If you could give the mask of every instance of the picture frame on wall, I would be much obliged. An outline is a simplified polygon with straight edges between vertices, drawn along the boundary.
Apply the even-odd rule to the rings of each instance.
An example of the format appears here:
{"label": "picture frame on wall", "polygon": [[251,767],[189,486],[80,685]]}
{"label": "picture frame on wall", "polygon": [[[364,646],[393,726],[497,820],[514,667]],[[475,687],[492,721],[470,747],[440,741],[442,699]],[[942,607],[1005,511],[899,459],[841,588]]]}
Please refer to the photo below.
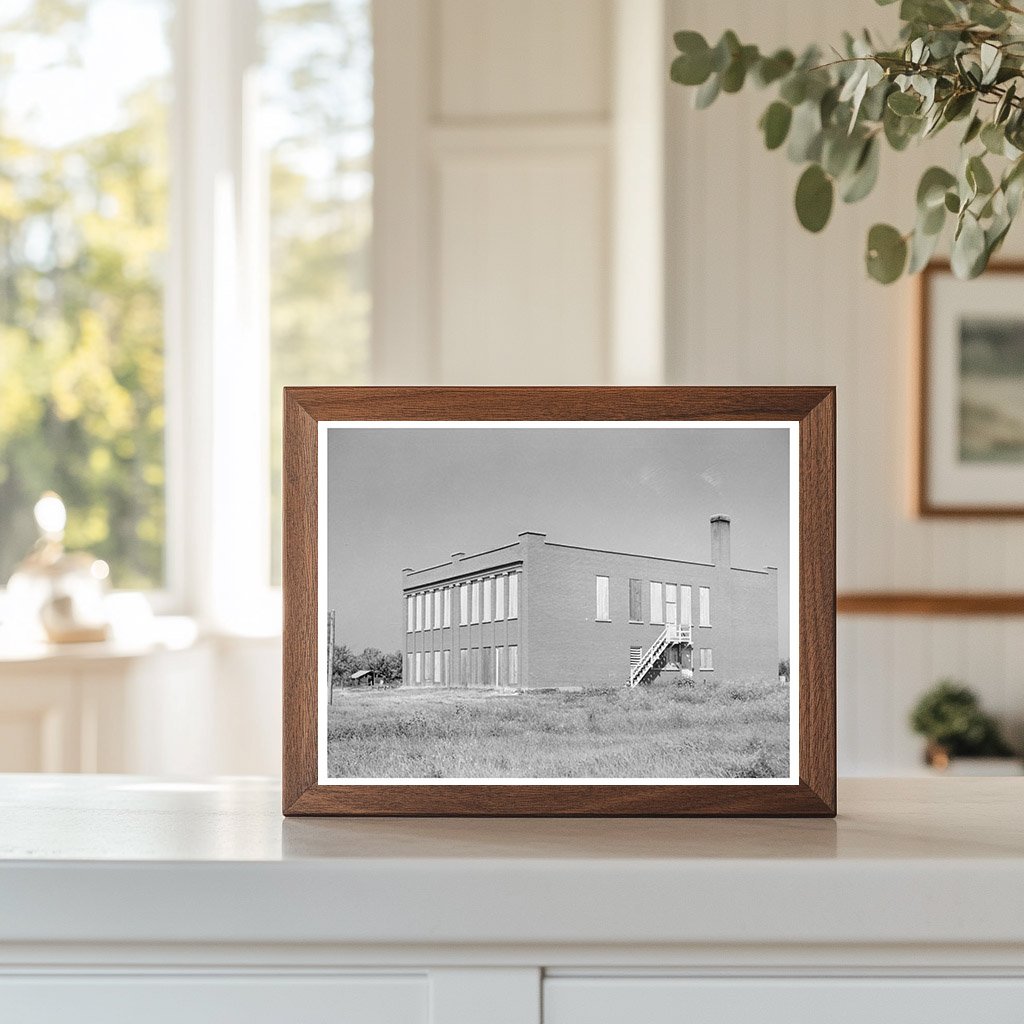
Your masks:
{"label": "picture frame on wall", "polygon": [[834,388],[492,388],[285,388],[283,477],[284,723],[283,808],[285,815],[668,816],[705,815],[833,816],[835,812],[835,397]]}
{"label": "picture frame on wall", "polygon": [[990,264],[982,277],[964,282],[955,277],[947,262],[934,262],[920,274],[918,301],[918,396],[915,511],[922,517],[1004,517],[1024,515],[1024,308],[1020,300],[1024,283],[1024,263],[1004,262]]}

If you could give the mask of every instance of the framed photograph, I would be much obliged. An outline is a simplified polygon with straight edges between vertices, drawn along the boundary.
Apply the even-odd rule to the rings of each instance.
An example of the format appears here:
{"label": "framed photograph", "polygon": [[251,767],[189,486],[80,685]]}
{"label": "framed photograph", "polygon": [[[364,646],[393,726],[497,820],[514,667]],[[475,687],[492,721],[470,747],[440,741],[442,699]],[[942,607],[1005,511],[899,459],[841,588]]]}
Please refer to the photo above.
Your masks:
{"label": "framed photograph", "polygon": [[284,402],[284,813],[289,815],[662,816],[705,815],[833,816],[835,804],[835,394],[823,388],[289,388]]}
{"label": "framed photograph", "polygon": [[919,300],[919,382],[917,510],[921,516],[1024,516],[1024,302],[1024,263],[991,264],[982,277],[969,281],[958,281],[946,263],[934,263],[921,274]]}

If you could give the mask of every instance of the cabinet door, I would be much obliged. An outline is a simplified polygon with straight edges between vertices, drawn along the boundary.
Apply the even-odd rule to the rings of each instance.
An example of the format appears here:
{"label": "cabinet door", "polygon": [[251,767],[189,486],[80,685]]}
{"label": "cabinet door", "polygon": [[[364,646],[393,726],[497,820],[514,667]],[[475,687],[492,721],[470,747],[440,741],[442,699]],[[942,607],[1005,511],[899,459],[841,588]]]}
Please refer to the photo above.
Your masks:
{"label": "cabinet door", "polygon": [[588,978],[551,977],[545,981],[543,1024],[737,1024],[748,1020],[760,1024],[792,1024],[801,1020],[820,1024],[963,1024],[967,1021],[983,1021],[987,1024],[1020,1024],[1024,1019],[1024,979],[891,979],[807,978],[783,979]]}
{"label": "cabinet door", "polygon": [[221,976],[179,974],[175,976],[9,977],[0,979],[0,1019],[21,1024],[52,1024],[62,1020],[78,1024],[116,1024],[143,1021],[147,1024],[384,1024],[428,1024],[428,984],[425,975],[415,976]]}

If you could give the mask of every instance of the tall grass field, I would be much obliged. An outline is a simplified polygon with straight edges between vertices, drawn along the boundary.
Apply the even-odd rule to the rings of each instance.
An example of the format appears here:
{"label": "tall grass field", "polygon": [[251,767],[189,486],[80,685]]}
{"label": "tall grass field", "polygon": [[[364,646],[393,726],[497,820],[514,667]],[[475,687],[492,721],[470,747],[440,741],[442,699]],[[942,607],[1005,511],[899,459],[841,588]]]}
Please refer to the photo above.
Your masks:
{"label": "tall grass field", "polygon": [[759,683],[701,683],[573,692],[543,691],[509,693],[473,690],[337,690],[328,717],[328,770],[330,777],[460,778],[779,778],[789,774],[789,685],[782,680]]}

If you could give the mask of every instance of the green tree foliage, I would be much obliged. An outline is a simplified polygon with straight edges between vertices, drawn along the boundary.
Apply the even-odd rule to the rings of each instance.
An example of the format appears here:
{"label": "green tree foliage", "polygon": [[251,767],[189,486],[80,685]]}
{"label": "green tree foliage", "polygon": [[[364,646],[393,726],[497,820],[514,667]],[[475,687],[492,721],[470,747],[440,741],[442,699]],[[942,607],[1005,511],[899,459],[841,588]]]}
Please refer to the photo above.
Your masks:
{"label": "green tree foliage", "polygon": [[[867,32],[857,39],[848,33],[830,56],[813,46],[799,56],[785,49],[766,55],[727,30],[713,47],[698,33],[683,30],[674,37],[679,54],[671,65],[672,80],[696,89],[695,106],[705,109],[722,93],[738,92],[748,81],[778,93],[759,121],[767,149],[785,148],[790,161],[807,165],[797,185],[795,203],[797,218],[808,231],[819,232],[828,224],[837,194],[846,204],[862,200],[878,181],[880,149],[884,143],[897,152],[958,122],[963,129],[960,164],[954,168],[931,167],[922,177],[917,195],[914,224],[907,232],[882,223],[869,230],[865,258],[868,275],[885,285],[923,268],[934,254],[947,222],[952,224],[952,268],[959,278],[978,277],[1001,246],[1024,197],[1024,10],[1011,0],[899,0],[899,45],[878,47]],[[883,7],[898,0],[875,0]]]}
{"label": "green tree foliage", "polygon": [[385,686],[398,686],[402,680],[403,658],[402,653],[398,651],[386,654],[375,648],[367,648],[359,655],[354,654],[347,645],[335,645],[333,661],[333,685],[342,686],[351,685],[351,674],[361,670],[369,670],[375,673],[378,680]]}
{"label": "green tree foliage", "polygon": [[69,143],[52,145],[20,135],[12,126],[5,98],[16,83],[18,47],[48,45],[55,64],[73,64],[86,10],[83,5],[38,0],[0,23],[0,511],[0,583],[36,538],[30,510],[43,490],[58,490],[69,508],[67,545],[90,550],[109,561],[115,585],[151,587],[163,580],[164,508],[164,369],[161,286],[156,268],[167,243],[167,105],[161,81],[144,82],[129,99],[120,126]]}

